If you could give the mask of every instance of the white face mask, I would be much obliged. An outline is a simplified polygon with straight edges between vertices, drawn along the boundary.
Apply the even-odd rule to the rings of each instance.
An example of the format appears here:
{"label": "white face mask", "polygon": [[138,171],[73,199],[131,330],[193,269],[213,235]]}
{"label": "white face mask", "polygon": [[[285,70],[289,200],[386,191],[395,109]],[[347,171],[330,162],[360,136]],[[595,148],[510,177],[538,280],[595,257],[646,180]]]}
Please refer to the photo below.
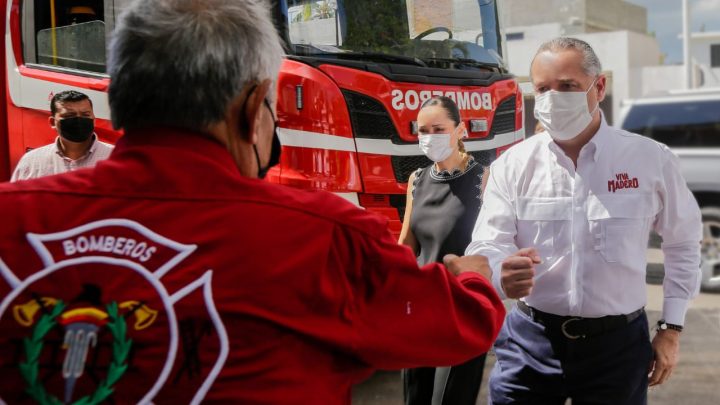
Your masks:
{"label": "white face mask", "polygon": [[592,111],[589,111],[586,96],[595,84],[595,80],[589,87],[585,92],[559,92],[555,90],[550,90],[535,97],[535,103],[534,114],[553,139],[560,141],[564,141],[572,139],[579,135],[592,121],[592,114],[597,110],[599,102]]}
{"label": "white face mask", "polygon": [[448,158],[452,154],[453,150],[450,146],[450,134],[421,134],[418,136],[420,149],[429,159],[435,162],[441,162]]}

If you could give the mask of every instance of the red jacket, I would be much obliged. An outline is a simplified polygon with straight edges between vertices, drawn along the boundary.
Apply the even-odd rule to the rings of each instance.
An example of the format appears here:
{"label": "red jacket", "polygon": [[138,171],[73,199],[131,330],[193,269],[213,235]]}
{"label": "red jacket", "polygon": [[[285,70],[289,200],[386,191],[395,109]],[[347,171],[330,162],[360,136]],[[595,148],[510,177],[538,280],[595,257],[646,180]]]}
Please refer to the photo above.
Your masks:
{"label": "red jacket", "polygon": [[201,135],[174,130],[131,132],[121,139],[109,160],[87,170],[0,186],[0,298],[0,398],[9,404],[55,399],[68,403],[84,398],[101,402],[110,396],[117,405],[152,401],[157,404],[203,403],[274,404],[349,404],[351,387],[377,369],[456,364],[487,351],[503,323],[504,309],[492,286],[478,274],[466,273],[456,278],[439,265],[418,268],[410,250],[395,243],[382,220],[328,193],[300,191],[241,176],[223,146]]}

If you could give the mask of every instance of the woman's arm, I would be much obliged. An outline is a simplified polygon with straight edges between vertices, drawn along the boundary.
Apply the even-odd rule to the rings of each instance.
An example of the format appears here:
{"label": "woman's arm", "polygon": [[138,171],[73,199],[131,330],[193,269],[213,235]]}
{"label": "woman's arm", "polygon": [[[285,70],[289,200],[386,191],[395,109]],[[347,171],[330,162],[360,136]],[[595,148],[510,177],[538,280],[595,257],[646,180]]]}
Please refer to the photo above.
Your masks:
{"label": "woman's arm", "polygon": [[415,172],[413,172],[408,179],[406,197],[406,206],[401,231],[400,235],[397,243],[410,247],[417,256],[418,253],[418,243],[410,227],[410,220],[412,211],[413,199],[413,184],[415,180]]}

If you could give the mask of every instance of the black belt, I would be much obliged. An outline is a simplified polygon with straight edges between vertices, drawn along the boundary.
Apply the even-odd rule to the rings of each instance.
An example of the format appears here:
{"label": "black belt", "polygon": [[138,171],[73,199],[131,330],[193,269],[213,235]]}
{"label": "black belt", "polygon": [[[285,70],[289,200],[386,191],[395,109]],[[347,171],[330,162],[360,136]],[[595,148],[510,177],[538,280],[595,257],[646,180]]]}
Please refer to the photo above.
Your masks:
{"label": "black belt", "polygon": [[528,306],[525,302],[518,300],[517,305],[518,309],[530,317],[535,321],[545,326],[550,329],[555,329],[559,328],[563,335],[569,339],[574,339],[598,336],[620,328],[630,323],[644,313],[644,307],[627,315],[614,315],[597,318],[586,318],[570,316],[563,316],[547,313]]}

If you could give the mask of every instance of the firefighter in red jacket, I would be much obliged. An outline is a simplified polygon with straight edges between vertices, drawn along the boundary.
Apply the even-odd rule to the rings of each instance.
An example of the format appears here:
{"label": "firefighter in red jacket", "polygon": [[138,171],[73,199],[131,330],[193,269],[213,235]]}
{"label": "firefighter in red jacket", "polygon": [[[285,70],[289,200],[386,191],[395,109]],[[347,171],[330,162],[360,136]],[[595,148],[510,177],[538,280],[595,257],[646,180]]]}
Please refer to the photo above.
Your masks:
{"label": "firefighter in red jacket", "polygon": [[488,263],[481,257],[448,258],[449,271],[437,263],[419,269],[410,250],[395,243],[384,222],[330,194],[295,190],[258,180],[279,157],[279,143],[274,128],[272,88],[283,52],[265,1],[185,0],[146,0],[133,3],[118,21],[109,52],[110,100],[113,125],[126,131],[109,159],[92,169],[0,186],[0,359],[0,403],[90,403],[349,404],[352,385],[379,369],[458,364],[488,350],[504,318],[504,307],[488,281]]}

